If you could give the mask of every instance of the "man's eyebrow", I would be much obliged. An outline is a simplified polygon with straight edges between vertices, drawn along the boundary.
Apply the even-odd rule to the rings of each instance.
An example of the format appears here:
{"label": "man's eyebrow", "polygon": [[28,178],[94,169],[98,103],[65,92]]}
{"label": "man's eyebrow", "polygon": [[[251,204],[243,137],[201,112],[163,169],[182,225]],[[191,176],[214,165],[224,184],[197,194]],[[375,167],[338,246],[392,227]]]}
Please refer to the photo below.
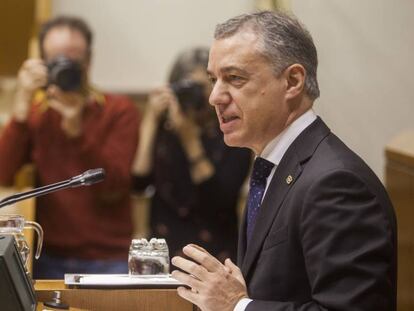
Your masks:
{"label": "man's eyebrow", "polygon": [[[233,66],[230,66],[222,68],[219,70],[223,73],[236,72],[242,74],[249,75],[249,72],[245,70],[240,68],[240,67]],[[215,76],[214,75],[211,71],[207,69],[207,74],[211,76]]]}
{"label": "man's eyebrow", "polygon": [[229,66],[227,67],[223,67],[221,71],[226,73],[231,72],[235,72],[246,73],[246,74],[249,73],[245,70],[240,68],[240,67],[233,66]]}

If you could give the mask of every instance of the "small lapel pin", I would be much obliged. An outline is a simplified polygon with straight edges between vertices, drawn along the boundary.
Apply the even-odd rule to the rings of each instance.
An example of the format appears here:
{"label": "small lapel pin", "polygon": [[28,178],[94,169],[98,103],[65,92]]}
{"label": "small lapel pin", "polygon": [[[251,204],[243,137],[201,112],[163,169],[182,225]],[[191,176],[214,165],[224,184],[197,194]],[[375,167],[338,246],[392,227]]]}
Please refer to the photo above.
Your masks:
{"label": "small lapel pin", "polygon": [[292,183],[293,179],[294,178],[290,175],[289,174],[286,178],[286,182],[288,185]]}

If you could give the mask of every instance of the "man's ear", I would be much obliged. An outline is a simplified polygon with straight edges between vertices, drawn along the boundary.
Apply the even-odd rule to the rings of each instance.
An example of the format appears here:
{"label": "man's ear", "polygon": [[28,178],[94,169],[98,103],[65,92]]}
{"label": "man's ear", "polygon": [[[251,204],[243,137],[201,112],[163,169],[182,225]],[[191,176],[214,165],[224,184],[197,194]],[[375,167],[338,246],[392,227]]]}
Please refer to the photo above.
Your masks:
{"label": "man's ear", "polygon": [[287,83],[286,94],[287,99],[292,99],[296,97],[303,92],[305,81],[306,75],[306,71],[304,67],[302,65],[298,64],[294,64],[285,69],[284,75],[286,79]]}

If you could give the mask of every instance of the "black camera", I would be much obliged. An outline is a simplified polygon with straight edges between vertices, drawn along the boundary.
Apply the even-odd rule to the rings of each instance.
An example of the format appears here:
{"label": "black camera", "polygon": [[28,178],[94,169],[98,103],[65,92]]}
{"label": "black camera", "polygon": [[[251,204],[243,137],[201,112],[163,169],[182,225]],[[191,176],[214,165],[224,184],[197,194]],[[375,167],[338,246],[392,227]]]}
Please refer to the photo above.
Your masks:
{"label": "black camera", "polygon": [[196,82],[192,80],[181,80],[172,84],[171,83],[171,88],[174,92],[183,111],[186,111],[191,108],[195,110],[201,110],[205,106],[206,102],[204,86],[200,83]]}
{"label": "black camera", "polygon": [[81,89],[82,83],[82,69],[80,64],[64,56],[59,56],[47,63],[48,73],[48,85],[52,84],[57,86],[64,91],[77,91]]}

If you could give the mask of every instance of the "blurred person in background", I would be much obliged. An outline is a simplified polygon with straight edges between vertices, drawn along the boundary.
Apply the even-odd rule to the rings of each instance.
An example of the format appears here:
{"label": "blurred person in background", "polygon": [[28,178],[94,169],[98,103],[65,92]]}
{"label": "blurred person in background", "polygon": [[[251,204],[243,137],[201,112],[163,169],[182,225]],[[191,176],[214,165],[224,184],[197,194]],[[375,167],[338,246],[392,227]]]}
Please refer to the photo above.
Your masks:
{"label": "blurred person in background", "polygon": [[131,101],[124,97],[101,93],[89,86],[88,75],[92,54],[92,32],[84,21],[75,17],[60,16],[43,25],[39,35],[41,59],[29,59],[24,62],[18,74],[18,85],[10,121],[6,126],[0,138],[0,184],[11,185],[15,174],[26,163],[34,163],[36,186],[42,186],[64,180],[93,168],[105,168],[106,180],[93,186],[62,190],[36,199],[36,218],[44,230],[44,250],[38,261],[34,261],[34,278],[63,278],[64,273],[127,273],[128,248],[131,240],[132,230],[130,199],[130,171],[137,143],[138,113]]}
{"label": "blurred person in background", "polygon": [[171,256],[181,254],[182,247],[192,241],[207,248],[221,260],[236,257],[237,231],[237,207],[240,190],[249,170],[251,155],[247,149],[231,148],[225,145],[215,112],[208,103],[208,98],[211,88],[206,71],[209,50],[204,48],[195,48],[183,52],[179,55],[172,68],[169,79],[169,85],[156,89],[150,94],[147,109],[142,122],[140,132],[140,147],[137,152],[133,168],[135,190],[142,189],[151,184],[156,188],[151,201],[150,220],[151,235],[158,238],[165,238],[168,244]]}

